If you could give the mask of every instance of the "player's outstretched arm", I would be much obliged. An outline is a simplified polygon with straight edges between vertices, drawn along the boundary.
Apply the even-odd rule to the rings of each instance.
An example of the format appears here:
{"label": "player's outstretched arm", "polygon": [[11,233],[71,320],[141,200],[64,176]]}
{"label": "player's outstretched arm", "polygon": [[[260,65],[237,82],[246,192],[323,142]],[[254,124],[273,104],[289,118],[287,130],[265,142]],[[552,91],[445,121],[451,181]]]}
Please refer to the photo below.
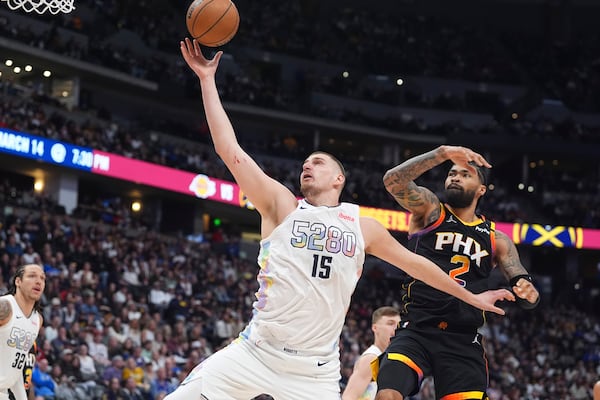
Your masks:
{"label": "player's outstretched arm", "polygon": [[364,393],[372,379],[372,372],[370,364],[376,357],[374,354],[363,354],[356,362],[353,371],[348,381],[348,383],[342,395],[342,400],[357,400]]}
{"label": "player's outstretched arm", "polygon": [[515,297],[510,291],[503,289],[488,291],[479,294],[475,294],[462,287],[453,280],[435,264],[429,260],[408,250],[403,246],[377,221],[371,218],[361,217],[361,225],[367,253],[375,256],[401,269],[413,277],[439,290],[446,292],[475,307],[485,311],[490,311],[501,315],[505,314],[504,310],[495,305],[496,301],[503,300],[515,301]]}
{"label": "player's outstretched arm", "polygon": [[222,105],[217,88],[215,77],[222,51],[217,52],[215,56],[209,60],[204,57],[197,42],[187,38],[179,44],[182,55],[187,64],[196,74],[200,81],[203,104],[212,139],[217,153],[231,172],[243,192],[257,209],[263,218],[263,224],[273,220],[275,224],[292,209],[296,207],[296,198],[285,186],[266,175],[258,165],[239,145],[232,125]]}

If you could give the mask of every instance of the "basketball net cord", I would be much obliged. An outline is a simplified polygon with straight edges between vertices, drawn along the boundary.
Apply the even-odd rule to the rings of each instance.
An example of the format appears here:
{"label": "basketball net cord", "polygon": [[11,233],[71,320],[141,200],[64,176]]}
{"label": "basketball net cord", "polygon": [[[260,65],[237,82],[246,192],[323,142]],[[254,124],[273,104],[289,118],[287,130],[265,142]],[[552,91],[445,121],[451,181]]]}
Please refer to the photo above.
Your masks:
{"label": "basketball net cord", "polygon": [[60,12],[65,13],[69,13],[74,10],[73,1],[75,0],[0,0],[7,3],[8,7],[12,10],[20,8],[29,13],[36,11],[39,14],[44,14],[47,10],[52,14],[57,14]]}

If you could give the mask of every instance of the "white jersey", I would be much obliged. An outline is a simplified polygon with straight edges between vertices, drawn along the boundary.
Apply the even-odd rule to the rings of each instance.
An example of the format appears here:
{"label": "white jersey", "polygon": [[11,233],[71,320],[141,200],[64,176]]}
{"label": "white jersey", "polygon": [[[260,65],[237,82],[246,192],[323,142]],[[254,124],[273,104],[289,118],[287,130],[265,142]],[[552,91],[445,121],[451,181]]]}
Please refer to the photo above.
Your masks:
{"label": "white jersey", "polygon": [[359,217],[359,206],[345,202],[335,207],[313,206],[304,200],[300,200],[297,208],[266,238],[261,241],[261,248],[258,258],[260,269],[258,276],[259,286],[254,304],[253,318],[241,337],[257,341],[263,340],[283,346],[284,350],[291,353],[324,355],[338,352],[338,342],[352,295],[361,274],[365,257],[364,246]]}
{"label": "white jersey", "polygon": [[[364,393],[357,400],[374,400],[377,392],[377,384],[375,381],[371,381],[368,385]],[[381,355],[383,351],[373,344],[363,352],[361,356],[369,354],[373,354],[377,357]]]}
{"label": "white jersey", "polygon": [[25,316],[16,301],[13,295],[5,295],[0,298],[10,301],[12,309],[12,317],[8,323],[0,327],[0,389],[7,389],[19,382],[23,383],[23,369],[28,358],[30,349],[33,345],[37,337],[39,331],[40,317],[37,311],[34,310],[29,317]]}

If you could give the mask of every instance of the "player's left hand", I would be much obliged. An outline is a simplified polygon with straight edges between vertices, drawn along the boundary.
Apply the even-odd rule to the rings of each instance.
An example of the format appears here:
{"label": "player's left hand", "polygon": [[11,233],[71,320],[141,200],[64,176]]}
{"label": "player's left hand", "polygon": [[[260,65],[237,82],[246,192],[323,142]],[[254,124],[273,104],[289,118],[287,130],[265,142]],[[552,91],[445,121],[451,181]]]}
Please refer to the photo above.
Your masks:
{"label": "player's left hand", "polygon": [[528,301],[529,303],[534,304],[536,303],[539,297],[539,293],[535,287],[532,282],[524,278],[520,278],[512,288],[514,294],[520,298]]}
{"label": "player's left hand", "polygon": [[190,40],[189,38],[185,38],[185,40],[180,42],[180,50],[185,61],[201,80],[206,77],[213,76],[215,75],[220,59],[223,54],[222,50],[217,52],[212,59],[205,58],[201,50],[199,43],[195,40]]}
{"label": "player's left hand", "polygon": [[505,311],[501,308],[495,305],[496,302],[502,300],[515,301],[515,295],[508,290],[504,289],[497,289],[495,290],[489,290],[475,295],[481,303],[479,308],[485,311],[493,312],[500,315],[505,315]]}

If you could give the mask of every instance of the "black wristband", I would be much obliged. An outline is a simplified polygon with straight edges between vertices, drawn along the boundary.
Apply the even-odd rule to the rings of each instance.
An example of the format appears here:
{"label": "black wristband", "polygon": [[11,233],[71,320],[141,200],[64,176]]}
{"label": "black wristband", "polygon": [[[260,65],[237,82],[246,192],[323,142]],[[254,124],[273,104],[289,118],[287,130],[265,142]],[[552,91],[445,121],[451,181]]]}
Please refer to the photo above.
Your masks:
{"label": "black wristband", "polygon": [[527,280],[532,283],[533,283],[533,278],[531,275],[527,274],[520,274],[522,275],[518,275],[510,279],[509,283],[511,287],[511,288],[515,286],[520,279],[523,278]]}
{"label": "black wristband", "polygon": [[[529,302],[528,300],[515,295],[516,300],[516,304],[523,309],[527,310],[535,308],[539,304],[541,295],[540,297],[539,294],[537,300],[533,303]],[[515,286],[520,279],[523,278],[527,280],[533,284],[533,277],[528,274],[521,274],[511,278],[509,282],[511,289]]]}

